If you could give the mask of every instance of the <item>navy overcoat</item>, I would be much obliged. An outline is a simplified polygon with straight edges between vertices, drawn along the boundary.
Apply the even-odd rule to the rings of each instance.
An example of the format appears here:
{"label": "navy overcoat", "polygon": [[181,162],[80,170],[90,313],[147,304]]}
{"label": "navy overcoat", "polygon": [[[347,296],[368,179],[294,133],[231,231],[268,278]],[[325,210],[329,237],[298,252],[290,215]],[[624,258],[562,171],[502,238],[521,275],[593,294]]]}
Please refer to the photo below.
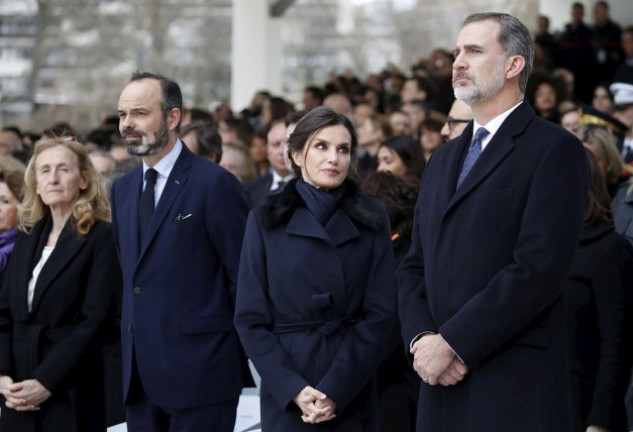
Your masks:
{"label": "navy overcoat", "polygon": [[[270,196],[266,204],[252,211],[248,219],[239,272],[235,323],[245,349],[262,378],[261,389],[262,426],[265,432],[307,430],[374,431],[378,427],[375,388],[372,377],[393,329],[396,305],[393,259],[387,216],[369,198],[363,197],[350,182],[345,197],[324,228],[308,210],[296,189],[296,180],[289,183],[281,193]],[[301,420],[301,412],[292,400],[307,385],[322,391],[336,403],[338,408],[337,418],[317,426],[304,424]]]}
{"label": "navy overcoat", "polygon": [[585,151],[577,139],[560,127],[537,117],[525,101],[509,115],[493,137],[460,187],[456,188],[458,175],[473,134],[472,123],[462,135],[439,149],[427,165],[417,205],[411,248],[398,273],[401,320],[404,340],[409,341],[423,331],[439,332],[471,371],[462,382],[450,387],[421,385],[417,424],[417,431],[469,431],[558,432],[571,430],[571,403],[568,377],[566,327],[562,292],[579,239],[587,202],[588,172]]}

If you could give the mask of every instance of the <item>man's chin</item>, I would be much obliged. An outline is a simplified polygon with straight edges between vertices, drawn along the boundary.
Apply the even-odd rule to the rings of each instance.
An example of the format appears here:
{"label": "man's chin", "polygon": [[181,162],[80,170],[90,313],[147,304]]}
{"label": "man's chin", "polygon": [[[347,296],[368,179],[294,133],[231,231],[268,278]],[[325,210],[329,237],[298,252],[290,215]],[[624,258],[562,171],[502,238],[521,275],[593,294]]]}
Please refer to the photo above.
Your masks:
{"label": "man's chin", "polygon": [[125,142],[124,145],[127,151],[130,155],[137,156],[148,156],[155,153],[154,149],[141,144],[137,144]]}

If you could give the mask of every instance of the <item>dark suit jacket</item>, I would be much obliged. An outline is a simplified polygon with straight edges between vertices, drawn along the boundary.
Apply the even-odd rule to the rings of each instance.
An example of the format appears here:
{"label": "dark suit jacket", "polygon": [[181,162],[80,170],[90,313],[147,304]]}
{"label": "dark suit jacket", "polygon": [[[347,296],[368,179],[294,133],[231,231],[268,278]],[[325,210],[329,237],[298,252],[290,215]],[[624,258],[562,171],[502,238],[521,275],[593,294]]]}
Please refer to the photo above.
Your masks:
{"label": "dark suit jacket", "polygon": [[246,198],[246,200],[250,208],[254,208],[264,203],[270,193],[270,189],[272,185],[273,179],[272,173],[268,172],[268,173],[258,178],[244,184],[244,191]]}
{"label": "dark suit jacket", "polygon": [[77,425],[87,421],[95,428],[105,430],[105,408],[104,404],[102,351],[107,337],[107,325],[114,325],[113,293],[121,285],[121,276],[113,237],[109,224],[97,222],[86,236],[76,233],[71,220],[66,224],[51,255],[39,275],[35,289],[32,312],[27,310],[27,288],[33,269],[38,262],[52,226],[48,215],[27,234],[20,232],[6,272],[0,296],[0,371],[17,381],[36,379],[53,394],[42,406],[42,411],[34,414],[19,413],[2,407],[1,423],[6,427],[22,431],[35,430],[37,419],[46,416],[50,407],[56,404],[70,405],[72,414],[62,419],[56,418],[56,426],[61,430],[76,430]]}
{"label": "dark suit jacket", "polygon": [[147,231],[145,242],[139,248],[138,208],[142,185],[142,166],[138,167],[114,183],[112,190],[113,222],[122,265],[124,285],[121,327],[124,396],[128,396],[134,351],[138,372],[146,393],[154,403],[167,408],[184,408],[208,405],[236,398],[250,375],[233,325],[233,316],[237,274],[243,233],[248,209],[243,197],[240,185],[234,176],[219,166],[194,155],[184,145],[158,203]]}
{"label": "dark suit jacket", "polygon": [[570,337],[570,351],[575,420],[574,431],[584,432],[588,425],[596,425],[614,432],[628,431],[625,404],[625,395],[629,386],[633,352],[631,345],[633,304],[633,247],[619,234],[615,233],[611,224],[602,222],[593,226],[585,228],[566,285],[566,299]]}
{"label": "dark suit jacket", "polygon": [[560,127],[537,117],[525,101],[511,113],[494,136],[460,187],[456,190],[457,178],[473,132],[471,123],[462,135],[439,149],[427,165],[417,205],[411,248],[399,271],[400,310],[404,341],[409,341],[423,331],[439,332],[471,370],[463,382],[451,387],[421,385],[417,430],[470,431],[570,431],[571,408],[567,375],[566,332],[562,291],[578,240],[586,207],[588,178],[586,156],[580,142]]}
{"label": "dark suit jacket", "polygon": [[262,430],[279,431],[308,430],[301,420],[301,413],[292,400],[305,386],[310,385],[324,392],[338,405],[338,417],[322,425],[341,431],[360,431],[363,423],[368,431],[377,429],[375,391],[371,380],[383,350],[392,333],[396,304],[393,259],[389,235],[389,225],[385,214],[369,205],[366,198],[362,199],[350,188],[340,207],[335,211],[324,228],[307,209],[295,187],[295,179],[279,194],[271,196],[267,204],[252,211],[248,219],[240,269],[235,323],[246,350],[262,378],[261,389]]}

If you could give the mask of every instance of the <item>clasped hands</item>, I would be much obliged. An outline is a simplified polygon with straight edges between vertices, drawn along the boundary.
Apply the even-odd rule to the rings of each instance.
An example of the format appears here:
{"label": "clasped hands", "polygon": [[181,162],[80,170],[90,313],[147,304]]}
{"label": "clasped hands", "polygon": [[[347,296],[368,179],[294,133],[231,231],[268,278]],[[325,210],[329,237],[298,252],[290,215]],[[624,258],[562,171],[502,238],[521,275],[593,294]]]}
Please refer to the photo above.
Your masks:
{"label": "clasped hands", "polygon": [[38,381],[34,379],[25,380],[20,382],[14,383],[11,377],[5,375],[0,377],[0,393],[6,398],[6,407],[18,411],[35,411],[40,409],[39,405],[51,396],[51,393]]}
{"label": "clasped hands", "polygon": [[323,393],[310,386],[306,386],[298,395],[293,398],[293,401],[298,405],[302,412],[302,420],[306,423],[318,423],[330,420],[336,417],[336,404]]}
{"label": "clasped hands", "polygon": [[462,380],[468,372],[468,368],[465,365],[455,354],[447,343],[440,334],[428,334],[423,336],[414,343],[410,351],[414,355],[413,366],[415,370],[425,383],[433,386],[439,384],[445,386],[455,385]]}

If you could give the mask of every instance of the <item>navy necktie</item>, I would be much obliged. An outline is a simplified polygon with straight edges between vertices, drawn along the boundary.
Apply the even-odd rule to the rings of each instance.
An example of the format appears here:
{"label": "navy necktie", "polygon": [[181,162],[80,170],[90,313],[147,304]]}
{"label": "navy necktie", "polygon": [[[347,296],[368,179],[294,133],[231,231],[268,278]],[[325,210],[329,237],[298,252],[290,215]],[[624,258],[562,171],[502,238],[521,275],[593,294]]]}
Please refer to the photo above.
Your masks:
{"label": "navy necktie", "polygon": [[457,184],[458,188],[462,182],[469,172],[475,163],[481,153],[482,149],[482,143],[485,138],[489,133],[484,127],[480,127],[476,132],[472,141],[470,145],[459,176]]}
{"label": "navy necktie", "polygon": [[157,175],[157,171],[150,167],[145,173],[145,179],[146,183],[145,188],[141,196],[139,207],[139,218],[140,236],[141,242],[143,241],[152,216],[154,212],[154,204],[155,196],[154,192]]}

